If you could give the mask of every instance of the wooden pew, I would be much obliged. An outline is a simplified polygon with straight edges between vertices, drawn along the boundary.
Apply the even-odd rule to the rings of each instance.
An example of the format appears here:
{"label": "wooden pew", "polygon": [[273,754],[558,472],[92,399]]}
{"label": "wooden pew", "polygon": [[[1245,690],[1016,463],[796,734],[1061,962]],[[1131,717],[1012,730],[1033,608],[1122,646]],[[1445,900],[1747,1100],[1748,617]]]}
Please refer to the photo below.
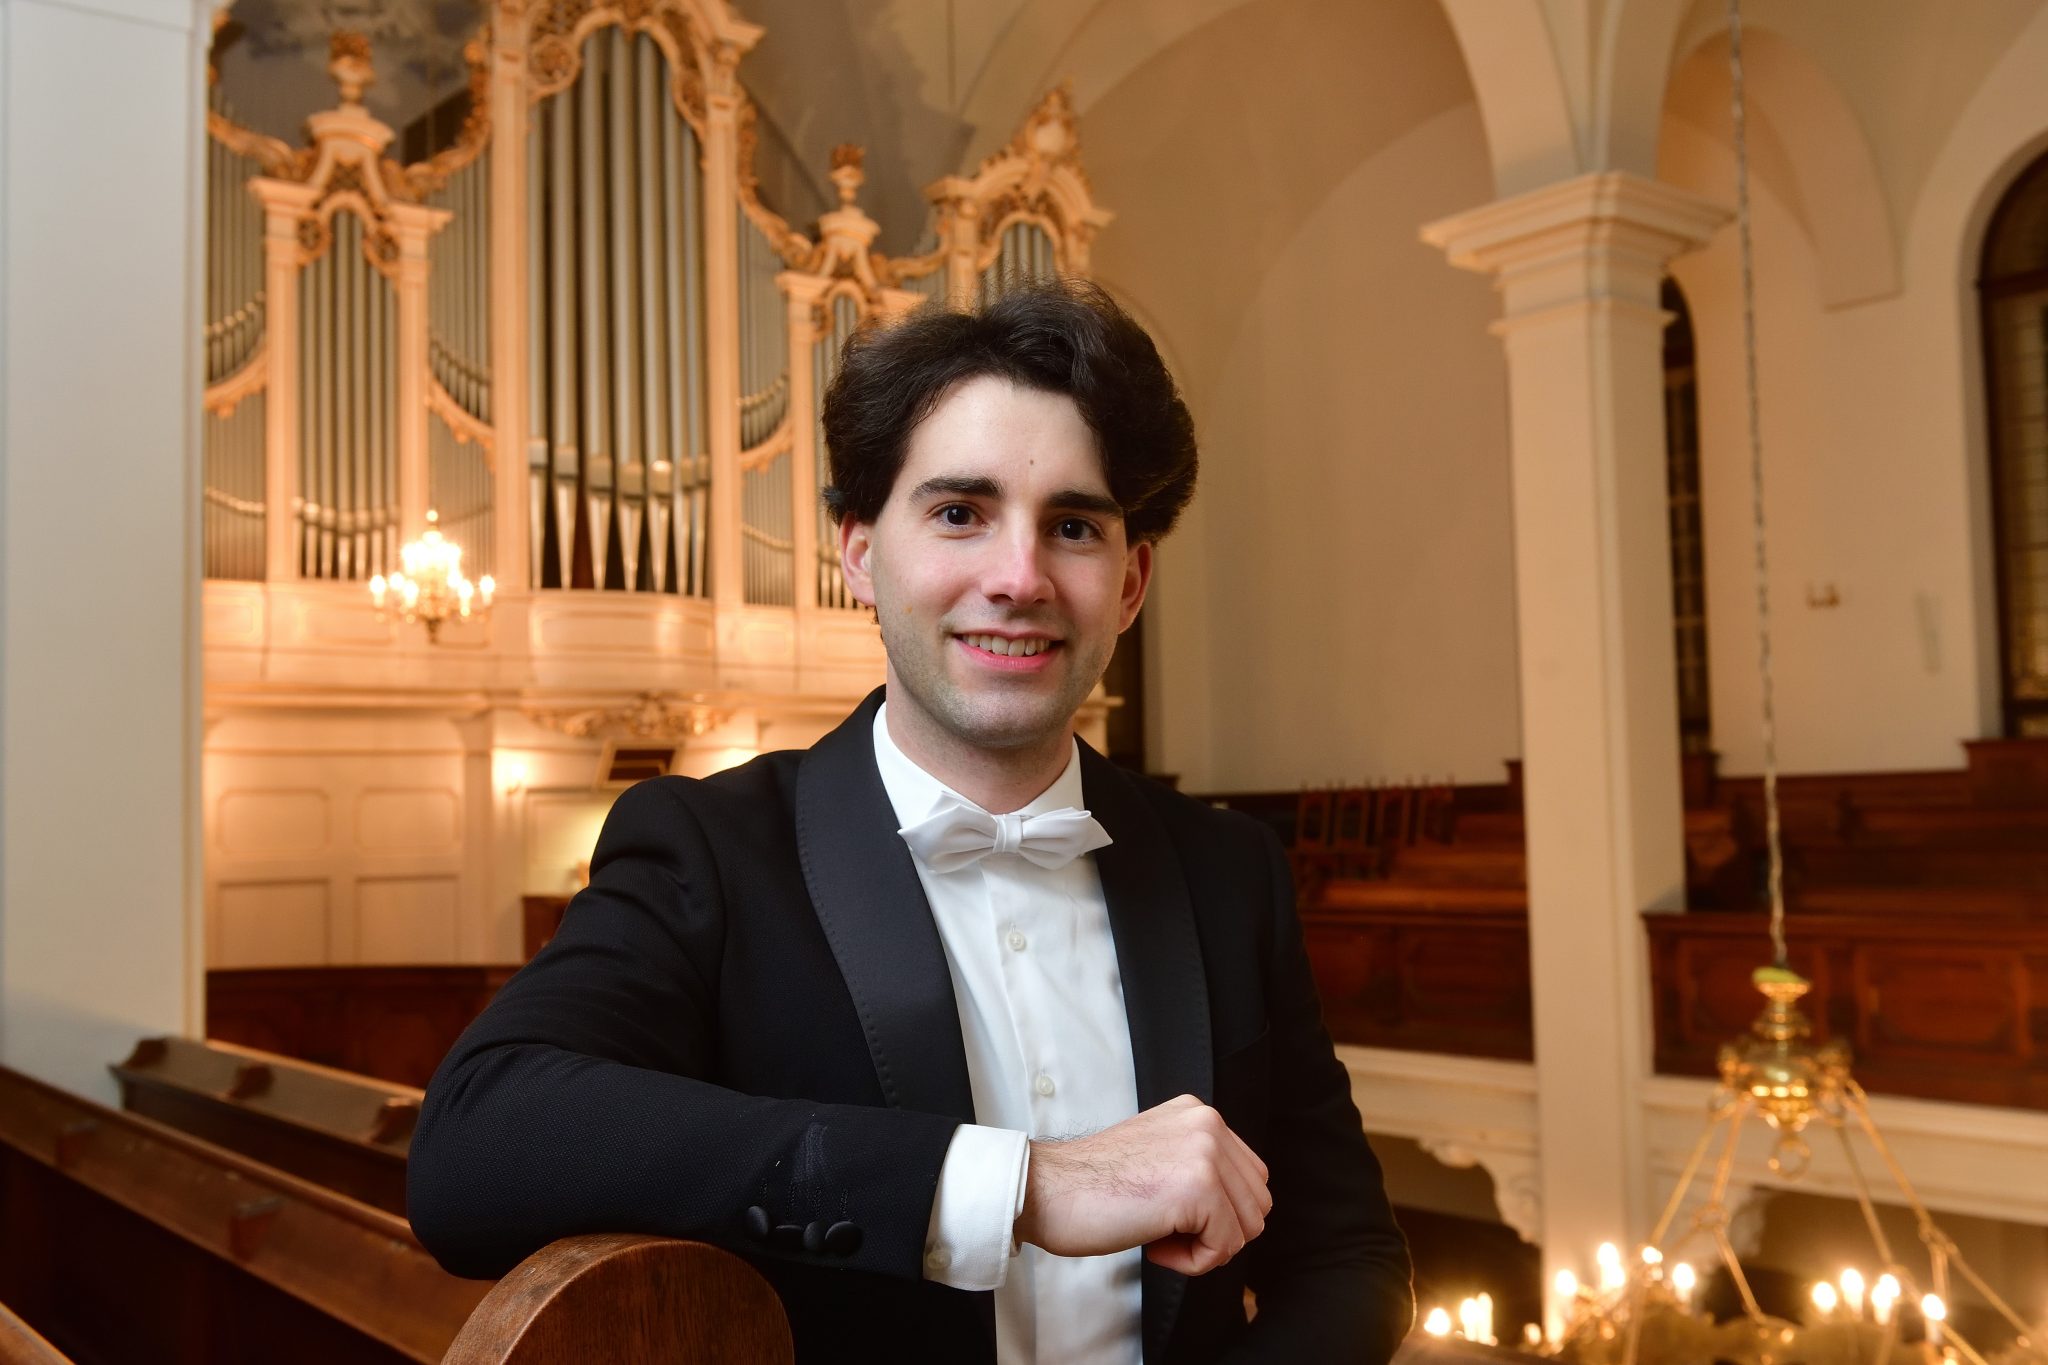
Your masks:
{"label": "wooden pew", "polygon": [[70,1358],[59,1351],[47,1340],[4,1304],[0,1304],[0,1365],[71,1365]]}
{"label": "wooden pew", "polygon": [[405,1162],[423,1091],[230,1044],[178,1038],[142,1039],[131,1056],[111,1068],[121,1088],[124,1108],[399,1216],[405,1213]]}
{"label": "wooden pew", "polygon": [[741,1258],[705,1244],[650,1236],[616,1234],[567,1238],[549,1245],[513,1269],[482,1301],[448,1351],[445,1365],[583,1365],[592,1360],[717,1362],[721,1365],[787,1365],[795,1359],[791,1334],[777,1296],[764,1278]]}
{"label": "wooden pew", "polygon": [[495,965],[351,966],[209,970],[206,975],[208,1035],[213,1038],[407,1086],[423,1087],[459,1035],[517,969],[517,964]]}
{"label": "wooden pew", "polygon": [[109,1109],[10,1070],[0,1069],[0,1298],[62,1350],[83,1359],[164,1361],[170,1365],[438,1361],[489,1286],[446,1275],[419,1245],[404,1220],[135,1114]]}

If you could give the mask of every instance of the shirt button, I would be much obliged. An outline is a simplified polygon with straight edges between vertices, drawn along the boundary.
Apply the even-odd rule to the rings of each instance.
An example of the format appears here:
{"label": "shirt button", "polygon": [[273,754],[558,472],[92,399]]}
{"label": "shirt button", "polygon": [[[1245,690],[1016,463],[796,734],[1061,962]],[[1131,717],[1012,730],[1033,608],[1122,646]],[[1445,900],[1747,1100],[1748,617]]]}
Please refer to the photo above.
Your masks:
{"label": "shirt button", "polygon": [[1012,929],[1007,936],[1007,945],[1011,950],[1021,952],[1026,948],[1028,940],[1020,931]]}
{"label": "shirt button", "polygon": [[1034,1087],[1038,1096],[1049,1097],[1055,1093],[1055,1085],[1053,1079],[1047,1074],[1041,1073],[1036,1078]]}
{"label": "shirt button", "polygon": [[936,1271],[943,1271],[950,1266],[950,1254],[942,1247],[935,1247],[928,1252],[925,1259],[926,1266],[930,1269]]}

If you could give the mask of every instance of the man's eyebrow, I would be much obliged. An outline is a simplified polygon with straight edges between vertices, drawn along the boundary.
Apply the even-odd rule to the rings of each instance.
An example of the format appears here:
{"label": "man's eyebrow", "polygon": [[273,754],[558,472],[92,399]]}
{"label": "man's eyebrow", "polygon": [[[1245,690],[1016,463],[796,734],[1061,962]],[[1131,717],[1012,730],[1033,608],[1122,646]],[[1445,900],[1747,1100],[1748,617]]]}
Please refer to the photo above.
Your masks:
{"label": "man's eyebrow", "polygon": [[911,502],[921,502],[935,496],[947,495],[999,499],[1002,495],[1002,485],[995,479],[985,476],[942,476],[926,479],[913,489],[910,495]]}
{"label": "man's eyebrow", "polygon": [[1113,519],[1121,519],[1124,515],[1124,508],[1114,498],[1104,494],[1081,489],[1066,489],[1049,496],[1046,501],[1047,508],[1061,511],[1090,513]]}

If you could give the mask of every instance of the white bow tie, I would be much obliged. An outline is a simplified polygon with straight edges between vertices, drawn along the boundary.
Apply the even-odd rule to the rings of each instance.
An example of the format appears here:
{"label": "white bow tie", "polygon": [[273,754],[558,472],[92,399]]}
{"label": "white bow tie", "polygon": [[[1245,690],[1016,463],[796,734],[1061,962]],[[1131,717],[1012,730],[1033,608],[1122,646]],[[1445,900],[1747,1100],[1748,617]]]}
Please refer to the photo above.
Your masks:
{"label": "white bow tie", "polygon": [[1112,838],[1086,810],[1068,807],[1033,815],[1008,814],[996,815],[954,801],[924,820],[898,831],[916,856],[933,872],[946,873],[969,866],[988,854],[998,852],[1017,853],[1044,869],[1058,869],[1077,856],[1111,844]]}

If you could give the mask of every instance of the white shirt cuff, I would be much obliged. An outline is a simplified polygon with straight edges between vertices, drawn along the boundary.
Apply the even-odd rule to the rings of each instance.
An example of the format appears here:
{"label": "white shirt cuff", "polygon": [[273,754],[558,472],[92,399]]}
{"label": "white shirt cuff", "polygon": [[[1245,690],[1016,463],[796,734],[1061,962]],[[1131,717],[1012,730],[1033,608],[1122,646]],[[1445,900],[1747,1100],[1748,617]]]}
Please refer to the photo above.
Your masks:
{"label": "white shirt cuff", "polygon": [[926,1279],[964,1290],[993,1290],[1005,1281],[1010,1257],[1016,1253],[1013,1226],[1022,1209],[1028,1171],[1029,1139],[1024,1132],[977,1125],[961,1125],[955,1130],[942,1165],[927,1234],[923,1274]]}

